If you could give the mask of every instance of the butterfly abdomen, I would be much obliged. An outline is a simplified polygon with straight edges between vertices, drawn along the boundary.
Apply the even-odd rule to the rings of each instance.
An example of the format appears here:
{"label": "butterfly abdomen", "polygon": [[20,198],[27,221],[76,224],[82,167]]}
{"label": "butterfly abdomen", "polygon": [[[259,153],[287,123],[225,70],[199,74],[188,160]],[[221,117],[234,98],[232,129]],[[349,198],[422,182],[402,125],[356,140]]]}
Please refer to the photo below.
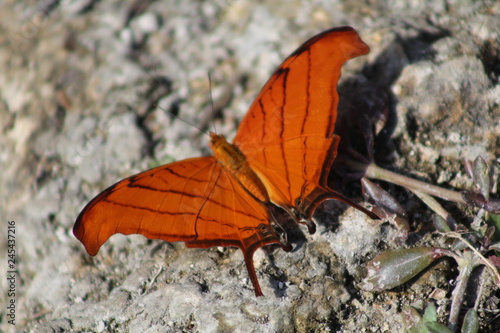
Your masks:
{"label": "butterfly abdomen", "polygon": [[210,133],[211,139],[211,148],[214,152],[214,156],[218,162],[227,171],[231,173],[248,192],[258,200],[265,203],[269,201],[269,195],[264,185],[260,179],[250,167],[244,154],[234,145],[228,142],[223,135],[219,135],[212,132]]}

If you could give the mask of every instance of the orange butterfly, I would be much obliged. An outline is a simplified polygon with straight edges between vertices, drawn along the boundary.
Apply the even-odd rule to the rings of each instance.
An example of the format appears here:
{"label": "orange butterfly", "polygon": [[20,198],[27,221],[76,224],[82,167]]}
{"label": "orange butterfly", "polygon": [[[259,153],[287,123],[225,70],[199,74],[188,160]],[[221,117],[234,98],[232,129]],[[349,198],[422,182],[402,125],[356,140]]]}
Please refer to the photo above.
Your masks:
{"label": "orange butterfly", "polygon": [[141,234],[150,239],[161,239],[169,242],[184,241],[187,247],[235,246],[242,250],[248,272],[257,296],[263,296],[253,264],[253,252],[262,246],[277,243],[287,252],[292,248],[286,239],[286,234],[272,216],[269,206],[276,205],[286,210],[296,222],[306,224],[311,234],[315,231],[315,225],[311,218],[316,207],[326,199],[335,199],[346,203],[364,212],[374,219],[378,216],[327,187],[327,179],[340,139],[334,132],[338,101],[337,85],[341,67],[348,59],[369,53],[369,48],[351,27],[341,27],[328,30],[309,39],[283,62],[261,91],[241,123],[233,144],[228,143],[224,136],[210,133],[213,156],[188,159],[151,169],[120,181],[97,196],[83,209],[76,221],[73,232],[84,245],[89,255],[96,255],[100,247],[114,234]]}

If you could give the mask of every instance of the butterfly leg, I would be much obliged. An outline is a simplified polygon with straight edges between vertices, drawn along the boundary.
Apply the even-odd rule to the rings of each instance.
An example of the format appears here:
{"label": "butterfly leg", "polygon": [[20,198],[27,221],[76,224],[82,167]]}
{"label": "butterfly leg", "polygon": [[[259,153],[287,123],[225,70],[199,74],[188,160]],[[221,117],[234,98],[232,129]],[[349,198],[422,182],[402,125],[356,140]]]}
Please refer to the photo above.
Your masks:
{"label": "butterfly leg", "polygon": [[371,218],[374,219],[380,219],[377,215],[360,205],[352,201],[343,195],[331,189],[317,186],[311,191],[307,191],[307,186],[301,197],[297,198],[295,201],[296,206],[291,209],[291,214],[298,223],[306,224],[310,234],[314,234],[316,227],[312,219],[312,215],[319,204],[325,200],[332,199],[345,203],[361,211]]}
{"label": "butterfly leg", "polygon": [[[291,244],[288,241],[286,232],[282,225],[278,222],[273,212],[273,209],[275,209],[274,204],[273,207],[267,207],[268,212],[270,217],[271,226],[279,241],[279,243],[284,251],[286,252],[290,252],[293,248]],[[272,205],[271,203],[267,203],[268,206]]]}

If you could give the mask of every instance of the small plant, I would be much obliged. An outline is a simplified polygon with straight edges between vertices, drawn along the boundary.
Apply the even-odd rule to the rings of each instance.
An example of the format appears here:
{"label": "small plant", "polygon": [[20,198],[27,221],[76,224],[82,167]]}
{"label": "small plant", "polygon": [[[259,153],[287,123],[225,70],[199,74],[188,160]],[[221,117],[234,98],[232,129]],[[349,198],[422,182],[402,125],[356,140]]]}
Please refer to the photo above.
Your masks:
{"label": "small plant", "polygon": [[[436,247],[428,247],[406,248],[388,251],[378,255],[367,264],[368,273],[360,286],[367,291],[378,291],[387,290],[405,283],[430,265],[433,261],[444,256],[452,257],[457,262],[459,274],[452,295],[449,318],[449,327],[454,331],[457,325],[460,310],[471,274],[476,267],[483,265],[496,285],[500,287],[500,258],[497,254],[500,249],[500,242],[494,243],[495,228],[494,224],[498,216],[489,212],[498,210],[498,201],[490,199],[489,195],[491,187],[491,175],[486,163],[482,157],[478,157],[473,163],[467,162],[468,170],[478,188],[479,193],[467,191],[461,193],[463,200],[461,202],[481,207],[473,222],[469,227],[458,223],[432,198],[423,191],[438,193],[432,186],[412,180],[408,187],[427,203],[436,213],[432,222],[441,237]],[[387,192],[381,192],[377,185],[365,180],[363,184],[386,216],[394,213],[394,209],[386,203],[394,203]],[[477,316],[476,312],[483,288],[480,288],[474,309],[469,316]],[[385,174],[377,170],[379,180]],[[407,184],[405,179],[401,184]],[[417,185],[423,189],[417,190]],[[400,181],[402,176],[397,175]],[[469,326],[468,321],[464,325]]]}
{"label": "small plant", "polygon": [[403,312],[406,325],[406,331],[409,333],[452,333],[451,329],[442,324],[438,322],[438,318],[436,309],[433,303],[430,303],[425,310],[425,311],[422,317],[414,308],[410,307],[406,308]]}
{"label": "small plant", "polygon": [[[406,310],[405,315],[409,323],[408,332],[453,332],[457,329],[460,311],[472,272],[479,266],[485,267],[476,286],[478,290],[474,306],[467,312],[462,325],[462,332],[478,332],[478,306],[484,291],[483,285],[491,281],[500,288],[500,245],[498,234],[500,227],[500,200],[491,198],[489,193],[497,191],[498,171],[495,164],[486,162],[480,155],[473,161],[465,161],[465,167],[477,189],[473,191],[453,191],[412,179],[379,167],[374,162],[376,152],[386,152],[390,135],[385,131],[387,115],[381,113],[382,107],[376,105],[366,111],[359,107],[354,107],[348,111],[355,115],[357,126],[350,126],[351,133],[343,133],[345,139],[339,148],[339,162],[337,172],[356,176],[365,175],[361,180],[365,196],[375,204],[374,212],[397,227],[399,236],[395,243],[403,245],[406,241],[410,232],[410,228],[405,211],[395,198],[369,179],[380,180],[401,186],[409,190],[422,200],[435,214],[433,221],[438,237],[433,240],[432,246],[422,247],[393,249],[378,255],[367,264],[367,275],[360,285],[362,289],[369,291],[383,291],[404,284],[428,267],[436,260],[444,256],[452,258],[456,261],[459,273],[451,296],[447,327],[438,323],[434,304],[429,304],[422,318],[415,310]],[[453,217],[434,197],[463,204],[476,211],[473,221],[467,224],[457,222]],[[387,156],[376,156],[383,160]],[[381,101],[380,106],[388,102]]]}

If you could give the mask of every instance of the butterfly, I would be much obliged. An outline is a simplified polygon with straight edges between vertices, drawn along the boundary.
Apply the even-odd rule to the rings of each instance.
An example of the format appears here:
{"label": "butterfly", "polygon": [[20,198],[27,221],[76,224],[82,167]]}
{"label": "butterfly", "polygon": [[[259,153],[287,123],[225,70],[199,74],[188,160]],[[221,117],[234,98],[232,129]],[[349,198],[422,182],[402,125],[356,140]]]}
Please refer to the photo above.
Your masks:
{"label": "butterfly", "polygon": [[327,180],[332,163],[335,158],[340,137],[334,133],[338,101],[337,85],[341,72],[341,67],[347,60],[368,53],[369,49],[352,27],[340,27],[325,31],[309,39],[281,64],[262,89],[241,123],[232,144],[221,135],[210,132],[210,145],[215,155],[188,159],[160,166],[119,181],[91,200],[78,216],[73,231],[76,238],[82,242],[90,255],[96,255],[101,246],[114,234],[140,234],[150,239],[160,239],[168,242],[183,241],[187,247],[207,248],[217,246],[233,246],[241,249],[249,276],[257,296],[263,296],[253,264],[253,254],[258,248],[270,244],[278,244],[286,251],[293,249],[287,240],[286,233],[273,216],[271,205],[281,207],[298,223],[306,225],[311,234],[316,231],[312,216],[315,208],[326,199],[336,199],[357,208],[373,218],[378,218],[375,214],[328,187]]}

